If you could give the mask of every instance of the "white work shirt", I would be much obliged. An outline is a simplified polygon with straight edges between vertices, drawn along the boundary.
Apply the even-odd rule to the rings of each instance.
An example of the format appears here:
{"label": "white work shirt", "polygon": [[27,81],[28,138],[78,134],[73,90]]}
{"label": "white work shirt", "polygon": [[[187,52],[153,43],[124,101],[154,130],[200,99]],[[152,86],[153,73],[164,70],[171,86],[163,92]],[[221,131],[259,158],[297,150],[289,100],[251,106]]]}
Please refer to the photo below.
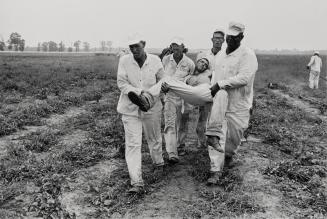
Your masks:
{"label": "white work shirt", "polygon": [[186,77],[194,73],[195,65],[193,61],[188,57],[184,54],[183,53],[183,57],[178,64],[176,62],[173,57],[173,53],[169,55],[164,57],[162,61],[164,67],[165,73],[168,76],[173,76],[171,77],[178,79],[176,80],[184,81]]}
{"label": "white work shirt", "polygon": [[233,52],[227,55],[225,51],[220,51],[218,55],[215,60],[215,70],[212,75],[212,84],[217,82],[221,89],[225,89],[228,93],[228,106],[227,111],[232,112],[243,110],[248,110],[252,107],[253,97],[253,85],[256,72],[258,68],[258,64],[256,56],[253,50],[250,49],[241,45],[240,47]]}
{"label": "white work shirt", "polygon": [[[147,90],[154,85],[159,81],[163,75],[163,66],[159,57],[151,54],[147,54],[147,57],[141,69],[138,64],[135,60],[132,54],[128,54],[121,57],[119,61],[117,76],[117,85],[121,92],[117,107],[117,112],[125,115],[136,116],[141,116],[140,112],[139,107],[131,102],[128,97],[128,92],[132,91],[139,95],[142,90]],[[146,113],[157,112],[161,110],[162,106],[161,102],[157,96],[155,105]]]}
{"label": "white work shirt", "polygon": [[315,55],[311,57],[310,61],[307,66],[309,66],[311,70],[315,71],[320,72],[322,67],[322,61],[320,57],[316,55]]}
{"label": "white work shirt", "polygon": [[[183,57],[178,64],[176,62],[173,57],[173,53],[169,55],[164,57],[162,61],[164,67],[165,73],[166,76],[170,76],[180,81],[186,82],[187,79],[193,74],[195,67],[195,65],[193,61],[188,57],[184,54],[183,53]],[[171,92],[167,92],[169,93],[164,97],[171,99],[172,98],[177,100],[181,99]]]}

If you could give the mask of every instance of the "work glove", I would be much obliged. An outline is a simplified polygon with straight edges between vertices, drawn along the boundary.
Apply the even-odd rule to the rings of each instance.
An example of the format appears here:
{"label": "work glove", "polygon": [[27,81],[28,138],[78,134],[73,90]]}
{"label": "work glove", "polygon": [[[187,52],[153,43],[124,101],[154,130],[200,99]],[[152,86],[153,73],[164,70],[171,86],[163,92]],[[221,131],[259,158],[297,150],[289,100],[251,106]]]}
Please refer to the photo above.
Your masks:
{"label": "work glove", "polygon": [[165,81],[163,84],[162,82],[161,91],[166,94],[169,90],[169,86]]}
{"label": "work glove", "polygon": [[219,83],[216,83],[210,88],[212,97],[214,97],[216,94],[220,89],[219,85],[217,84]]}

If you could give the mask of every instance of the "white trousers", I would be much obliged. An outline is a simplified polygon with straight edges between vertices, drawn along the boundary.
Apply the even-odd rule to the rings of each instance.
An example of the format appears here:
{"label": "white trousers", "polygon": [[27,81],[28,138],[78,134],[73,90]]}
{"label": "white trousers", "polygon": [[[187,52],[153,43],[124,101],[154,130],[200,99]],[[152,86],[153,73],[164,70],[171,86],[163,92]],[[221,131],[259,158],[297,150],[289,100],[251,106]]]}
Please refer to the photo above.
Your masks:
{"label": "white trousers", "polygon": [[143,186],[144,184],[142,177],[142,170],[141,166],[142,160],[141,150],[142,146],[142,126],[147,141],[150,153],[153,163],[158,166],[164,165],[164,161],[162,155],[162,148],[161,125],[161,111],[154,113],[148,114],[144,114],[140,117],[130,116],[126,115],[122,115],[122,119],[124,127],[125,135],[125,156],[128,169],[131,181],[131,185],[136,186]]}
{"label": "white trousers", "polygon": [[310,72],[309,81],[309,87],[312,89],[318,89],[319,83],[320,72],[311,70]]}
{"label": "white trousers", "polygon": [[220,138],[219,143],[225,149],[223,153],[217,151],[209,146],[209,153],[211,164],[211,172],[221,171],[223,168],[226,156],[232,156],[236,153],[238,148],[241,144],[243,137],[244,132],[248,126],[249,119],[250,117],[249,110],[246,109],[235,112],[226,112],[227,108],[228,102],[227,94],[220,91],[215,96],[212,108],[209,117],[206,130],[206,135],[217,136]]}

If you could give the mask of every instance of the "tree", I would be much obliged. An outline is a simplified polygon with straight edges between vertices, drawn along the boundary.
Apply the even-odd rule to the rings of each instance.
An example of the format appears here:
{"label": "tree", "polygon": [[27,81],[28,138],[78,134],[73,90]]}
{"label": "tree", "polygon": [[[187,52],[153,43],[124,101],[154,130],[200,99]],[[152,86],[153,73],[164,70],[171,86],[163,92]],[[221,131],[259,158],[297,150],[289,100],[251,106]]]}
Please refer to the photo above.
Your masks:
{"label": "tree", "polygon": [[42,51],[47,52],[48,50],[48,46],[49,46],[48,42],[43,42],[42,45]]}
{"label": "tree", "polygon": [[10,36],[8,42],[9,46],[8,47],[11,51],[14,48],[15,51],[17,51],[21,48],[23,47],[21,46],[25,47],[25,40],[21,39],[21,35],[16,32],[12,32]]}
{"label": "tree", "polygon": [[0,43],[0,51],[4,51],[5,49],[5,42],[1,40]]}
{"label": "tree", "polygon": [[61,41],[59,44],[59,52],[64,52],[65,50],[65,46],[63,42]]}
{"label": "tree", "polygon": [[25,41],[26,40],[22,39],[19,44],[19,51],[24,51],[25,47]]}
{"label": "tree", "polygon": [[40,52],[41,50],[41,43],[39,42],[37,47],[37,51]]}
{"label": "tree", "polygon": [[100,41],[101,50],[104,51],[105,51],[106,47],[106,42],[104,41]]}
{"label": "tree", "polygon": [[78,52],[79,52],[80,46],[81,41],[79,40],[77,41],[75,41],[73,45],[75,47],[75,51]]}
{"label": "tree", "polygon": [[49,52],[57,51],[58,49],[57,43],[53,42],[54,41],[49,41],[48,44],[49,48]]}
{"label": "tree", "polygon": [[90,50],[90,44],[87,42],[83,42],[84,51],[87,52],[91,51]]}
{"label": "tree", "polygon": [[72,52],[73,50],[73,48],[72,47],[68,47],[68,52]]}

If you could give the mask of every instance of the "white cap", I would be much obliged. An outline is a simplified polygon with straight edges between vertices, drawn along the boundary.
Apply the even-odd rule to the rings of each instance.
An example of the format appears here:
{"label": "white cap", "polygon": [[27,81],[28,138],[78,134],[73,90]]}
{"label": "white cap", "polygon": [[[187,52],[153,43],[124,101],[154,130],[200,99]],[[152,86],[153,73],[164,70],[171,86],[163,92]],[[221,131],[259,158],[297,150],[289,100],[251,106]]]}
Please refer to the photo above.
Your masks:
{"label": "white cap", "polygon": [[245,28],[245,26],[243,24],[235,22],[230,22],[229,25],[228,29],[226,33],[228,35],[237,36],[239,34],[244,32]]}
{"label": "white cap", "polygon": [[222,28],[219,28],[215,29],[214,33],[220,32],[224,34],[225,36],[225,30]]}
{"label": "white cap", "polygon": [[174,43],[178,45],[183,45],[181,44],[185,45],[184,40],[182,37],[173,37],[170,41],[170,45]]}
{"label": "white cap", "polygon": [[198,61],[202,59],[206,59],[209,63],[209,59],[208,56],[205,52],[201,51],[200,54],[199,52],[196,58],[196,61]]}
{"label": "white cap", "polygon": [[134,33],[133,35],[128,36],[127,44],[128,46],[140,43],[141,41],[145,41],[143,36],[142,35],[138,33]]}
{"label": "white cap", "polygon": [[314,54],[318,54],[319,56],[319,51],[315,51]]}

